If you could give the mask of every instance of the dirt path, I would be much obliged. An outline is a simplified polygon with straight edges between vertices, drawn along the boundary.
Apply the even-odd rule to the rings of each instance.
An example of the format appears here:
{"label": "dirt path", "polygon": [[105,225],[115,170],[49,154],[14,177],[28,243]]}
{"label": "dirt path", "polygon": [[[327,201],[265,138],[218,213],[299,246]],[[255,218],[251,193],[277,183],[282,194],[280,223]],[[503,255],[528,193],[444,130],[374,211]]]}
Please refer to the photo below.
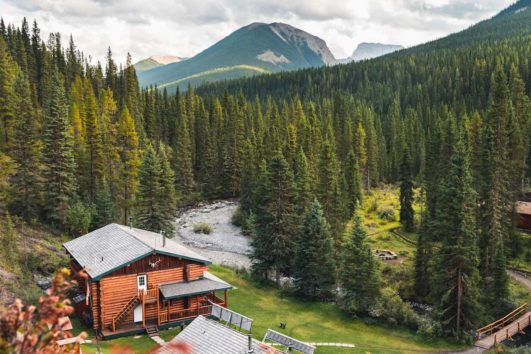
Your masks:
{"label": "dirt path", "polygon": [[530,279],[519,273],[512,270],[507,270],[507,274],[517,281],[524,285],[525,286],[531,291],[531,279]]}

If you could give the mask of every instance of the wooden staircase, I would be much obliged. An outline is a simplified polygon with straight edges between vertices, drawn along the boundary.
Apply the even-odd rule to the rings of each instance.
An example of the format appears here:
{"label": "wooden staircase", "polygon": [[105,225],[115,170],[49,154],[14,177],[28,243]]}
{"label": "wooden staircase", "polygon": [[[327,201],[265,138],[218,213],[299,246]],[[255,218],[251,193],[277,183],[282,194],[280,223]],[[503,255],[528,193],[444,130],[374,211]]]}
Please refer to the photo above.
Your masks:
{"label": "wooden staircase", "polygon": [[158,336],[159,334],[157,325],[150,325],[146,327],[146,331],[149,337],[151,337]]}
{"label": "wooden staircase", "polygon": [[114,331],[116,330],[116,326],[120,324],[127,316],[140,302],[140,298],[137,296],[133,296],[128,302],[119,312],[114,318],[113,316],[112,325],[112,330]]}

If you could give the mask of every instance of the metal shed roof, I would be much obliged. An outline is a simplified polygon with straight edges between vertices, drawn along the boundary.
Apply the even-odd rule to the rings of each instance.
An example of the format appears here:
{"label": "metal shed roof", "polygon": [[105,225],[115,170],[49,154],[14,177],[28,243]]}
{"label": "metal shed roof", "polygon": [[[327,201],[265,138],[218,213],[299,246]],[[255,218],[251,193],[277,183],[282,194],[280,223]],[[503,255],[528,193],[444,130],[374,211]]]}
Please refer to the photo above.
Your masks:
{"label": "metal shed roof", "polygon": [[[171,344],[184,342],[192,346],[192,354],[243,354],[248,353],[248,339],[247,335],[232,329],[218,322],[200,316],[195,319],[169,343],[158,350],[157,353],[165,354],[173,353]],[[254,354],[266,354],[285,353],[281,351],[253,339],[251,343]]]}
{"label": "metal shed roof", "polygon": [[165,299],[173,299],[187,296],[200,294],[223,290],[232,289],[231,285],[212,275],[208,272],[204,272],[204,278],[188,282],[177,282],[160,285],[160,290]]}
{"label": "metal shed roof", "polygon": [[516,211],[518,214],[527,215],[531,215],[531,202],[518,201],[516,204]]}
{"label": "metal shed roof", "polygon": [[163,236],[157,233],[116,224],[110,224],[63,244],[65,248],[72,256],[85,270],[93,280],[98,280],[103,276],[124,266],[147,256],[155,252],[171,256],[190,260],[205,264],[211,264],[209,260],[172,240],[167,238],[163,247]]}

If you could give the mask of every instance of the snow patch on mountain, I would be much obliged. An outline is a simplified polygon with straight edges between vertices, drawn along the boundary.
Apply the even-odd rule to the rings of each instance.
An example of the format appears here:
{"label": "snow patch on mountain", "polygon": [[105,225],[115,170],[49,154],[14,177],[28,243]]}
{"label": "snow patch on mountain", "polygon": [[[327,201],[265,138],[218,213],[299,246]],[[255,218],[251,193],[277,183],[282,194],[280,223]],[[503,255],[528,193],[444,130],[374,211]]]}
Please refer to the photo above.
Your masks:
{"label": "snow patch on mountain", "polygon": [[281,54],[280,56],[276,55],[272,50],[269,49],[256,56],[258,58],[257,59],[274,64],[283,64],[290,63],[290,60],[285,57],[285,56]]}
{"label": "snow patch on mountain", "polygon": [[530,7],[526,6],[525,7],[515,10],[515,12],[513,13],[517,14],[522,12],[528,9]]}
{"label": "snow patch on mountain", "polygon": [[184,58],[176,56],[164,55],[154,55],[149,58],[161,64],[166,65],[171,63],[178,62],[184,59]]}
{"label": "snow patch on mountain", "polygon": [[337,63],[337,61],[327,46],[325,41],[318,37],[284,23],[272,23],[268,25],[274,33],[275,33],[286,42],[296,43],[298,46],[306,44],[308,48],[320,56],[325,64],[330,65]]}

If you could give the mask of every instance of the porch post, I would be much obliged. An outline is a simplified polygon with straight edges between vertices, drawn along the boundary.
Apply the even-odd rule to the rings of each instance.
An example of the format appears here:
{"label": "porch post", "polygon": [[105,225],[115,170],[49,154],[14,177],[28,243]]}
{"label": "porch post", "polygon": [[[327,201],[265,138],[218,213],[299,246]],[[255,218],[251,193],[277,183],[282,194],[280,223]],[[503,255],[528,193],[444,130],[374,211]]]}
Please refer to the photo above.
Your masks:
{"label": "porch post", "polygon": [[224,299],[225,307],[228,307],[228,290],[225,290],[224,293]]}
{"label": "porch post", "polygon": [[142,294],[142,320],[143,326],[145,329],[145,316],[146,318],[145,309],[145,292],[143,289]]}

